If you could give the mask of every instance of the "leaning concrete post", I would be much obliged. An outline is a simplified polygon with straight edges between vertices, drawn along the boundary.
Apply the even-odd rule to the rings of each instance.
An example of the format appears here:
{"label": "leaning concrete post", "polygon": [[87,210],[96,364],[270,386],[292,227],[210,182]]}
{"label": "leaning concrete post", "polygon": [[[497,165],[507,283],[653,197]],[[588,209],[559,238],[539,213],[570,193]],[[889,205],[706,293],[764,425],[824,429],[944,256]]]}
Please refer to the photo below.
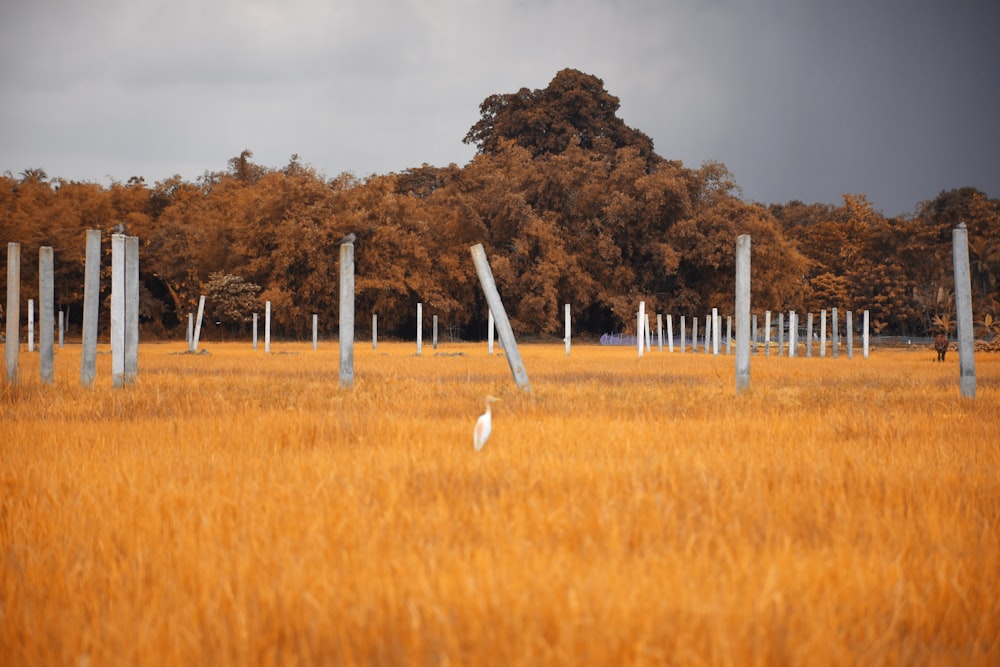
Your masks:
{"label": "leaning concrete post", "polygon": [[58,314],[58,345],[61,350],[64,346],[64,334],[65,330],[64,311],[59,309]]}
{"label": "leaning concrete post", "polygon": [[662,352],[663,348],[663,321],[662,314],[657,313],[657,332],[658,352]]}
{"label": "leaning concrete post", "polygon": [[437,349],[438,345],[438,316],[434,315],[432,318],[432,349]]}
{"label": "leaning concrete post", "polygon": [[645,338],[645,305],[644,301],[640,301],[638,314],[637,315],[637,334],[636,338],[638,357],[643,358]]}
{"label": "leaning concrete post", "polygon": [[34,352],[34,299],[28,299],[28,316],[27,320],[28,330],[28,352],[30,353]]}
{"label": "leaning concrete post", "polygon": [[372,349],[375,350],[377,349],[378,332],[378,317],[377,313],[373,313],[372,318]]}
{"label": "leaning concrete post", "polygon": [[767,311],[765,311],[765,331],[764,336],[765,356],[770,356],[771,324],[771,311]]}
{"label": "leaning concrete post", "polygon": [[112,359],[112,387],[120,387],[124,385],[124,362],[125,294],[125,236],[121,234],[112,234],[111,240],[112,258],[110,336]]}
{"label": "leaning concrete post", "polygon": [[812,356],[813,324],[813,315],[810,311],[807,315],[807,331],[806,354],[807,359]]}
{"label": "leaning concrete post", "polygon": [[258,345],[258,313],[254,312],[252,316],[252,349],[257,351]]}
{"label": "leaning concrete post", "polygon": [[265,304],[265,353],[270,353],[271,331],[271,303],[268,299]]}
{"label": "leaning concrete post", "polygon": [[684,354],[686,346],[686,335],[685,316],[681,315],[680,318],[680,353]]}
{"label": "leaning concrete post", "polygon": [[416,308],[416,356],[422,356],[422,302],[418,302]]}
{"label": "leaning concrete post", "polygon": [[505,350],[509,366],[515,382],[519,389],[527,392],[531,390],[527,374],[520,356],[515,337],[499,294],[496,288],[492,272],[482,245],[476,244],[470,248],[473,260],[481,286],[490,309],[494,316],[500,340]]}
{"label": "leaning concrete post", "polygon": [[826,353],[826,340],[827,336],[826,319],[826,309],[821,309],[820,318],[820,340],[819,357],[825,357]]}
{"label": "leaning concrete post", "polygon": [[20,270],[20,243],[8,243],[7,250],[7,281],[6,338],[5,342],[7,378],[10,384],[15,384],[17,380],[19,357],[19,346]]}
{"label": "leaning concrete post", "polygon": [[832,356],[834,359],[838,358],[839,332],[838,321],[838,310],[835,306],[831,312],[831,334]]}
{"label": "leaning concrete post", "polygon": [[866,309],[863,314],[863,331],[862,335],[863,347],[863,358],[868,360],[869,352],[869,343],[870,345],[869,336],[869,310]]}
{"label": "leaning concrete post", "polygon": [[490,309],[488,313],[488,330],[487,334],[488,340],[488,351],[489,355],[493,355],[494,351],[495,319],[492,310]]}
{"label": "leaning concrete post", "polygon": [[311,324],[312,340],[312,349],[317,351],[318,345],[318,314],[314,313],[312,316]]}
{"label": "leaning concrete post", "polygon": [[[341,387],[349,387],[353,385],[354,374],[355,300],[355,271],[354,246],[351,240],[340,245],[340,292],[339,315],[339,357],[340,363],[339,378]],[[373,319],[373,346],[375,343],[375,324]]]}
{"label": "leaning concrete post", "polygon": [[788,356],[792,358],[796,357],[797,351],[797,333],[798,321],[795,311],[790,311],[789,316],[789,352]]}
{"label": "leaning concrete post", "polygon": [[736,389],[737,393],[748,390],[750,386],[750,329],[751,273],[750,268],[751,258],[750,251],[752,238],[748,235],[738,235],[736,245],[736,285],[735,306],[736,328],[736,353],[735,357],[736,379]]}
{"label": "leaning concrete post", "polygon": [[81,385],[86,386],[91,386],[96,376],[96,352],[98,325],[98,308],[100,295],[101,230],[88,230],[86,234],[86,257],[85,272],[84,305],[82,325],[82,340]]}
{"label": "leaning concrete post", "polygon": [[196,321],[192,343],[191,350],[197,352],[200,339],[200,332],[202,327],[205,302],[205,296],[200,294]]}
{"label": "leaning concrete post", "polygon": [[673,353],[674,351],[674,343],[672,321],[672,315],[668,314],[666,318],[667,339],[668,343],[668,352]]}
{"label": "leaning concrete post", "polygon": [[53,248],[43,245],[39,250],[39,288],[40,316],[39,320],[40,372],[41,382],[45,384],[54,384],[54,263]]}
{"label": "leaning concrete post", "polygon": [[720,337],[719,333],[721,320],[717,308],[712,308],[712,351],[713,355],[718,356],[720,349]]}
{"label": "leaning concrete post", "polygon": [[565,349],[565,356],[569,357],[571,349],[571,308],[570,304],[564,304],[564,315],[565,325],[564,323],[565,333],[564,341]]}
{"label": "leaning concrete post", "polygon": [[852,310],[847,310],[845,317],[847,356],[849,360],[853,358],[853,332],[852,328],[853,324],[852,319]]}
{"label": "leaning concrete post", "polygon": [[968,237],[966,225],[963,221],[953,232],[953,263],[958,344],[959,348],[960,382],[960,396],[967,398],[976,398],[976,379],[975,370],[970,267],[968,247]]}
{"label": "leaning concrete post", "polygon": [[138,362],[139,320],[139,238],[134,236],[126,236],[125,243],[125,316],[124,349],[124,380],[127,385],[133,383],[137,380]]}

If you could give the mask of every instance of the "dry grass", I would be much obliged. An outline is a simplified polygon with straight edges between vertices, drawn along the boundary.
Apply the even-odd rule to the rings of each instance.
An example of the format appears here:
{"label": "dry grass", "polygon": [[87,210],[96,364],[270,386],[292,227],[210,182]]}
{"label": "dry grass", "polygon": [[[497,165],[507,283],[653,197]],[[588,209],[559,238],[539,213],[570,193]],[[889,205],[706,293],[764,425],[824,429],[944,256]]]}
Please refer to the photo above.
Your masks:
{"label": "dry grass", "polygon": [[[870,360],[752,358],[752,392],[735,398],[732,357],[655,352],[638,361],[632,349],[576,346],[567,360],[560,346],[522,346],[534,392],[515,392],[503,357],[487,357],[484,345],[447,346],[463,356],[414,356],[413,344],[357,344],[355,387],[339,390],[337,346],[275,345],[280,354],[252,353],[247,345],[210,345],[210,356],[175,355],[183,345],[143,345],[138,386],[112,390],[108,355],[99,356],[99,384],[89,391],[78,387],[79,351],[58,351],[56,387],[39,386],[36,356],[22,352],[21,384],[4,388],[0,405],[0,663],[15,665],[498,664],[512,665],[731,664],[998,664],[1000,653],[1000,362],[994,354],[978,358],[979,397],[973,401],[959,399],[956,363],[934,364],[931,351],[875,351]],[[493,438],[477,455],[470,432],[487,393],[499,394]]]}

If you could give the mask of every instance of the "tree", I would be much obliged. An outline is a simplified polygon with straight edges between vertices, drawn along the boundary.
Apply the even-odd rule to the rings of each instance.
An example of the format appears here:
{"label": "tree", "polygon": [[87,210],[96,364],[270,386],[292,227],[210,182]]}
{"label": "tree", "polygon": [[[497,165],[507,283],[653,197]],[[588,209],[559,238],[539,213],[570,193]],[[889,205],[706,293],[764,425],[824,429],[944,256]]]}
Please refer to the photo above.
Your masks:
{"label": "tree", "polygon": [[250,321],[258,305],[257,295],[261,288],[257,285],[244,279],[240,276],[219,271],[210,274],[208,281],[203,288],[209,308],[209,317],[214,320],[231,326],[237,330],[242,330],[242,325]]}

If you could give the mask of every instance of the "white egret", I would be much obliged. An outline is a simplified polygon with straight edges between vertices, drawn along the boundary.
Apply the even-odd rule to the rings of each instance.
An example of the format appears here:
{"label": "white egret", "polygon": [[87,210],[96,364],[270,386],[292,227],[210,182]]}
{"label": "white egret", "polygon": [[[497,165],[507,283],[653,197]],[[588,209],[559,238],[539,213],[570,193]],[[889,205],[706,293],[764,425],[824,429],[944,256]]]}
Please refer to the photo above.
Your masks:
{"label": "white egret", "polygon": [[491,403],[502,400],[489,394],[485,400],[485,412],[477,420],[474,431],[474,446],[476,451],[481,450],[489,438],[492,430]]}

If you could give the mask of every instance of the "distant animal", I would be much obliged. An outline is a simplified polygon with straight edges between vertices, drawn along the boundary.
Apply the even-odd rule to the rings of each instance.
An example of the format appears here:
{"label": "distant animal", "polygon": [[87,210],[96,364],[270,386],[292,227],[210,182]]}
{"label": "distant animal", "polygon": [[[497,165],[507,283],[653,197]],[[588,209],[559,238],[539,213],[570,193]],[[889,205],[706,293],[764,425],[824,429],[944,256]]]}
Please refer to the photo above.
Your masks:
{"label": "distant animal", "polygon": [[356,234],[352,232],[343,237],[339,243],[340,244],[354,243],[356,239]]}
{"label": "distant animal", "polygon": [[126,228],[123,223],[118,223],[112,227],[111,232],[113,234],[126,234]]}
{"label": "distant animal", "polygon": [[502,400],[493,396],[487,396],[485,400],[485,412],[477,420],[474,430],[474,446],[476,451],[481,450],[491,435],[492,427],[491,403]]}
{"label": "distant animal", "polygon": [[937,353],[937,361],[942,363],[945,359],[945,356],[949,346],[949,342],[947,336],[944,334],[936,334],[934,342],[934,347]]}

